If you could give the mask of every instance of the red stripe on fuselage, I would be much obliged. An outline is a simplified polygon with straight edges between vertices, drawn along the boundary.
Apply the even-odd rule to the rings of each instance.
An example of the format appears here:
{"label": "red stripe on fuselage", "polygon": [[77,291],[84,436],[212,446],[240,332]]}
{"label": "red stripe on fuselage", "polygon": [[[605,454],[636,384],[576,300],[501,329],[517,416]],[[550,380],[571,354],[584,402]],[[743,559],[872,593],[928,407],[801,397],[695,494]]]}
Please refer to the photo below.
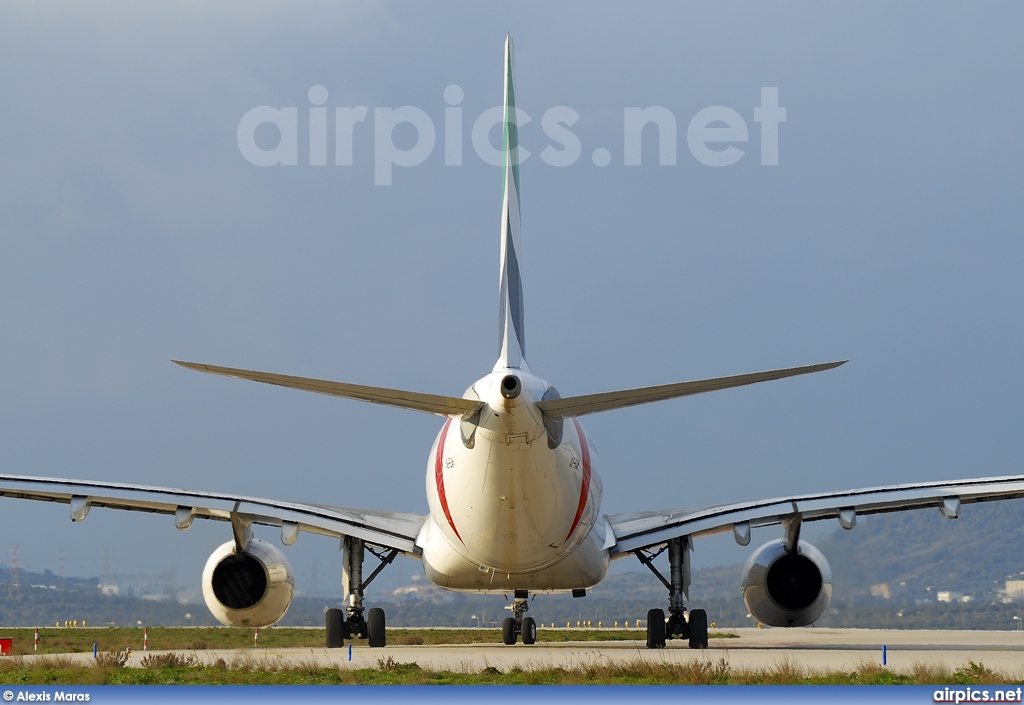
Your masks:
{"label": "red stripe on fuselage", "polygon": [[573,422],[577,431],[582,456],[583,470],[580,495],[578,505],[575,516],[570,529],[563,544],[567,542],[579,523],[588,500],[591,480],[591,461],[589,449],[584,431],[578,421],[573,417]]}
{"label": "red stripe on fuselage", "polygon": [[449,524],[457,537],[462,540],[452,518],[447,502],[444,485],[443,472],[443,454],[444,446],[448,430],[453,419],[449,418],[443,428],[438,442],[435,460],[435,478],[437,493],[442,509]]}

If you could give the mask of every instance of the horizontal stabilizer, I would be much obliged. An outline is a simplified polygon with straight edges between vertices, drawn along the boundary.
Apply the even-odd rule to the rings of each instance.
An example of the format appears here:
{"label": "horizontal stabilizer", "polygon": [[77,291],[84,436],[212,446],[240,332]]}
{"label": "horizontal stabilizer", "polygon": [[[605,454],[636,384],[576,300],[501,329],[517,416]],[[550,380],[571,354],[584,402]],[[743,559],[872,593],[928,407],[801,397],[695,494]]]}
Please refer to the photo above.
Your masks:
{"label": "horizontal stabilizer", "polygon": [[548,400],[538,402],[538,406],[548,416],[566,418],[685,396],[757,383],[832,369],[844,364],[846,360],[835,362],[710,379],[685,382]]}
{"label": "horizontal stabilizer", "polygon": [[441,415],[460,415],[476,411],[482,406],[481,402],[461,398],[345,383],[201,364],[174,360],[175,363],[192,370],[250,380],[324,394]]}

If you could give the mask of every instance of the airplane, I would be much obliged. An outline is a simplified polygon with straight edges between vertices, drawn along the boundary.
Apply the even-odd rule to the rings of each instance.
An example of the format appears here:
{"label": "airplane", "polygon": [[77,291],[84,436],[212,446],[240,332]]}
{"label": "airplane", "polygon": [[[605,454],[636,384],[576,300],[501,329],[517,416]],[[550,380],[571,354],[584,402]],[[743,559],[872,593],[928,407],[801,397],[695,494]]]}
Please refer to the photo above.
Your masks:
{"label": "airplane", "polygon": [[[281,543],[290,547],[302,532],[338,539],[342,554],[343,606],[326,612],[326,645],[333,649],[358,636],[375,648],[387,645],[384,610],[364,607],[365,588],[399,555],[419,560],[429,581],[449,590],[514,596],[501,631],[504,645],[536,643],[537,623],[527,615],[531,593],[568,593],[581,598],[605,577],[611,561],[632,556],[653,572],[668,591],[667,610],[652,607],[647,616],[646,647],[664,648],[668,639],[684,639],[692,649],[708,647],[707,611],[688,606],[693,542],[707,535],[731,532],[738,545],[749,545],[753,527],[781,526],[783,536],[756,549],[744,566],[740,588],[751,615],[765,625],[785,627],[812,625],[824,612],[832,595],[831,570],[821,551],[799,537],[803,522],[836,519],[843,529],[854,529],[858,516],[933,507],[950,520],[960,516],[963,504],[1024,497],[1024,475],[908,484],[791,496],[702,507],[602,515],[597,453],[579,420],[584,415],[833,369],[844,361],[648,387],[564,397],[554,387],[533,373],[526,359],[520,236],[518,142],[513,81],[513,44],[508,36],[504,54],[503,198],[500,230],[499,355],[491,371],[456,397],[176,361],[184,368],[438,415],[444,420],[426,459],[427,514],[399,513],[132,484],[0,474],[0,496],[68,504],[72,521],[83,521],[93,507],[171,515],[177,528],[186,531],[196,518],[229,522],[232,538],[211,553],[202,574],[204,600],[214,616],[228,626],[268,626],[281,620],[294,594],[294,574],[282,549],[253,535],[252,525],[279,527]],[[665,553],[670,567],[666,577],[653,562]],[[367,552],[379,561],[367,576],[363,568]]]}

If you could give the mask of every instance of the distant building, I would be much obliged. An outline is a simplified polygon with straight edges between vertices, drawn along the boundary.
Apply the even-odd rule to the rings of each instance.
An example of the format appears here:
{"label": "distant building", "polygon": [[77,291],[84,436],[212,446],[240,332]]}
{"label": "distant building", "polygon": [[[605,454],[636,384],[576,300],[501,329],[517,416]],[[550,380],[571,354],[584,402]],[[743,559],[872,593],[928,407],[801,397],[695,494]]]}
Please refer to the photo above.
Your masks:
{"label": "distant building", "polygon": [[937,591],[936,596],[936,601],[941,602],[950,603],[954,602],[963,603],[967,603],[973,601],[974,597],[970,595],[964,595],[961,593],[953,591]]}
{"label": "distant building", "polygon": [[870,592],[873,597],[879,597],[886,600],[891,599],[891,591],[888,583],[881,583],[870,586]]}
{"label": "distant building", "polygon": [[1024,598],[1024,580],[1018,579],[1007,579],[1004,584],[1004,588],[997,591],[1002,603],[1007,604]]}
{"label": "distant building", "polygon": [[170,596],[166,594],[143,594],[141,597],[142,600],[156,602],[160,602],[169,600]]}
{"label": "distant building", "polygon": [[1013,579],[1011,580],[1006,580],[1005,583],[1004,594],[1013,598],[1019,598],[1024,597],[1024,580],[1020,579]]}
{"label": "distant building", "polygon": [[399,604],[424,603],[439,604],[446,604],[452,602],[454,598],[451,592],[433,585],[419,584],[400,587],[390,593],[391,597]]}

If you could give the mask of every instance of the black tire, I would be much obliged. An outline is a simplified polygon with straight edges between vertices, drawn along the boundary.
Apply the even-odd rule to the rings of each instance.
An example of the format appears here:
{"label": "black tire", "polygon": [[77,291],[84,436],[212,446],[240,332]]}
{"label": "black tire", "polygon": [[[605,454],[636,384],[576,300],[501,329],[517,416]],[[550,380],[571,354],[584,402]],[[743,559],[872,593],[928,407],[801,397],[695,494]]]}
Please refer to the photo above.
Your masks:
{"label": "black tire", "polygon": [[512,616],[504,619],[502,626],[502,633],[503,643],[506,645],[514,645],[517,640],[516,620]]}
{"label": "black tire", "polygon": [[648,611],[647,620],[647,648],[651,649],[658,648],[664,648],[666,644],[666,627],[664,611],[660,609],[652,609]]}
{"label": "black tire", "polygon": [[368,645],[372,648],[383,648],[386,644],[386,630],[385,613],[383,609],[379,608],[371,608],[368,612],[367,621]]}
{"label": "black tire", "polygon": [[336,608],[327,609],[326,616],[326,648],[340,648],[344,646],[344,611]]}
{"label": "black tire", "polygon": [[706,611],[702,609],[693,609],[689,611],[688,627],[689,625],[689,647],[692,649],[707,649],[708,645],[708,623]]}
{"label": "black tire", "polygon": [[529,645],[535,644],[537,636],[537,625],[535,620],[531,617],[527,617],[523,619],[522,626],[522,644]]}

